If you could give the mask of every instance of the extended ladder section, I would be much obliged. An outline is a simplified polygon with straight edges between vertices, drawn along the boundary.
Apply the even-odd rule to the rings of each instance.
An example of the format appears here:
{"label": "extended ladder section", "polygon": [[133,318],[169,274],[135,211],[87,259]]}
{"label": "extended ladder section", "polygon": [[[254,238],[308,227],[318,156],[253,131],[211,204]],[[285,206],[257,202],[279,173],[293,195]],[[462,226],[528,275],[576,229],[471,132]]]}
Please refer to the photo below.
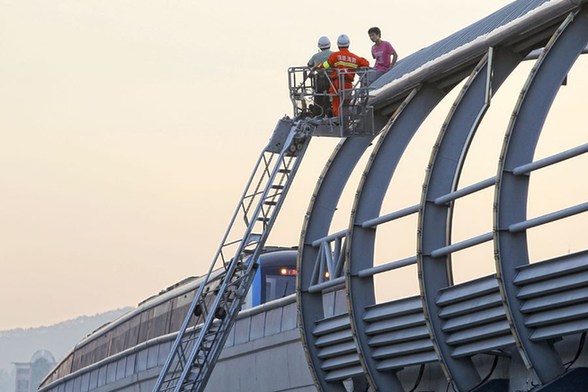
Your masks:
{"label": "extended ladder section", "polygon": [[[278,122],[268,146],[262,151],[232,219],[205,279],[199,287],[153,390],[154,392],[175,391],[203,391],[252,282],[258,265],[258,259],[311,138],[313,126],[304,121],[295,121],[285,118]],[[222,281],[214,290],[210,290],[209,283],[220,278],[212,272],[220,269]]]}
{"label": "extended ladder section", "polygon": [[[309,69],[300,67],[289,70],[291,100],[294,104],[294,120],[286,117],[279,121],[268,144],[261,154],[208,272],[199,287],[154,387],[153,392],[203,391],[205,387],[254,278],[258,265],[258,259],[292,182],[312,136],[332,136],[337,137],[373,135],[373,109],[367,105],[368,96],[364,70],[332,70],[330,77],[339,78],[339,86],[345,86],[346,72],[352,72],[352,77],[360,75],[358,83],[352,88],[343,88],[335,93],[342,103],[339,117],[329,118],[327,113],[310,116],[306,104],[309,99],[317,103],[321,94],[328,99],[322,105],[329,106],[333,93],[318,93],[315,74],[309,77]],[[297,77],[303,81],[297,82]]]}

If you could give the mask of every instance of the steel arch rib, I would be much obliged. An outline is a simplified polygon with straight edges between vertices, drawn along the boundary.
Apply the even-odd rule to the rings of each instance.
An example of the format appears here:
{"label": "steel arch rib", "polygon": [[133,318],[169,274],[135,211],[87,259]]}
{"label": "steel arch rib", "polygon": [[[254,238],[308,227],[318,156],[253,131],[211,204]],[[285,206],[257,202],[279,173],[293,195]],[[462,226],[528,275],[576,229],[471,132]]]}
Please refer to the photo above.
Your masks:
{"label": "steel arch rib", "polygon": [[529,179],[527,175],[514,175],[513,169],[523,164],[532,162],[539,136],[551,105],[566,75],[588,41],[588,12],[584,10],[574,16],[570,15],[562,24],[551,39],[532,71],[518,101],[505,138],[498,169],[495,199],[494,229],[495,233],[495,257],[499,280],[499,286],[503,296],[512,332],[515,337],[520,354],[528,367],[533,370],[540,381],[545,384],[565,371],[560,358],[552,345],[547,342],[534,342],[530,340],[532,330],[525,325],[524,316],[520,311],[522,302],[516,295],[517,289],[513,283],[518,267],[529,263],[526,232],[509,232],[509,226],[526,220]]}
{"label": "steel arch rib", "polygon": [[[318,390],[325,391],[346,391],[341,383],[329,383],[325,381],[326,375],[321,368],[321,360],[318,356],[318,350],[315,344],[316,339],[312,332],[316,321],[324,317],[322,293],[311,293],[307,290],[311,284],[313,271],[319,250],[312,246],[313,241],[327,236],[338,201],[355,166],[373,139],[369,137],[346,138],[339,143],[323,170],[312,197],[303,225],[299,246],[297,290],[298,316],[301,339],[311,374]],[[374,124],[377,129],[381,129],[385,126],[387,119],[377,116]]]}
{"label": "steel arch rib", "polygon": [[[443,331],[443,320],[439,317],[440,308],[436,303],[440,290],[452,285],[449,255],[437,258],[431,256],[431,251],[448,245],[451,235],[452,203],[437,205],[435,199],[451,192],[456,189],[465,158],[473,137],[488,107],[490,97],[522,60],[522,56],[505,49],[493,49],[478,64],[456,100],[438,137],[436,145],[432,152],[423,190],[419,220],[417,261],[419,282],[426,315],[425,319],[430,331],[435,349],[447,378],[461,391],[469,390],[480,383],[480,377],[470,358],[455,359],[451,356],[452,349],[447,343],[447,333]],[[493,75],[490,80],[487,75]]]}
{"label": "steel arch rib", "polygon": [[346,278],[351,326],[358,344],[360,361],[368,377],[368,380],[375,391],[403,391],[402,387],[396,375],[391,372],[382,372],[376,369],[377,364],[372,355],[372,349],[369,345],[366,333],[366,325],[362,318],[365,308],[375,303],[375,299],[373,277],[361,278],[357,275],[360,271],[373,266],[375,235],[376,230],[372,228],[363,228],[361,223],[379,215],[383,200],[395,169],[411,139],[427,116],[447,93],[431,85],[425,85],[410,94],[400,110],[396,114],[393,122],[380,139],[371,156],[358,189],[350,222],[347,248]]}

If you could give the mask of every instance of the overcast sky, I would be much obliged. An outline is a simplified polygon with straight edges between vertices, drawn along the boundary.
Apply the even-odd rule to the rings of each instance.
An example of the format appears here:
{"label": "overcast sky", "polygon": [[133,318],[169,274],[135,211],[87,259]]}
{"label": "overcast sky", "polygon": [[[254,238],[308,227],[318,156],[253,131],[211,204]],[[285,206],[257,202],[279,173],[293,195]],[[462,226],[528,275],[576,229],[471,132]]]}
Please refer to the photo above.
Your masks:
{"label": "overcast sky", "polygon": [[[506,0],[482,0],[410,1],[333,2],[256,0],[225,3],[214,0],[169,1],[143,0],[0,0],[0,310],[0,329],[46,325],[75,317],[134,304],[189,275],[203,274],[212,259],[254,163],[279,118],[292,112],[287,89],[287,67],[304,64],[316,50],[317,37],[327,34],[333,42],[341,32],[351,36],[351,50],[371,60],[367,28],[377,25],[403,58],[510,3]],[[277,245],[297,245],[302,217],[318,174],[336,141],[322,140],[316,143],[296,197],[291,218],[272,239]]]}

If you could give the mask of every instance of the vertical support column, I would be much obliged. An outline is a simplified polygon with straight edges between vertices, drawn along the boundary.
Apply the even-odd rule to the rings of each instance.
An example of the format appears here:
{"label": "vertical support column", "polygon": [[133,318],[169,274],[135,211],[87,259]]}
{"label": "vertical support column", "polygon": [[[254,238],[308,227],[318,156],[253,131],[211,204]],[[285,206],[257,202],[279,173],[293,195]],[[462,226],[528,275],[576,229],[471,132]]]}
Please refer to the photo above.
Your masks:
{"label": "vertical support column", "polygon": [[432,336],[435,349],[440,358],[441,365],[448,379],[460,391],[470,390],[480,382],[480,378],[470,358],[456,359],[452,357],[452,348],[447,344],[448,336],[443,330],[443,321],[439,315],[440,309],[436,302],[440,290],[453,284],[449,255],[437,258],[431,257],[431,251],[449,245],[451,241],[452,203],[440,205],[435,204],[435,199],[456,190],[460,175],[467,153],[477,129],[487,110],[492,95],[522,60],[522,56],[503,49],[492,49],[478,64],[456,100],[438,137],[435,150],[433,150],[423,190],[419,220],[418,257],[419,280],[426,317],[426,321]]}
{"label": "vertical support column", "polygon": [[586,46],[588,39],[588,14],[586,9],[575,15],[570,14],[553,36],[535,65],[522,92],[514,112],[505,138],[498,171],[495,198],[495,256],[499,279],[499,285],[504,298],[507,315],[521,355],[529,368],[533,370],[542,383],[546,383],[565,372],[562,362],[554,348],[549,342],[532,342],[530,338],[533,331],[525,325],[524,315],[520,311],[522,302],[517,296],[517,289],[513,283],[518,267],[529,263],[529,259],[526,232],[509,232],[510,225],[526,220],[529,179],[527,175],[514,175],[513,170],[518,166],[532,162],[537,142],[549,110],[564,79],[577,58]]}
{"label": "vertical support column", "polygon": [[394,372],[382,372],[377,369],[377,361],[374,357],[366,333],[367,326],[362,317],[366,307],[375,303],[374,285],[373,277],[361,278],[357,275],[360,271],[373,266],[376,229],[361,227],[362,222],[379,216],[382,203],[396,167],[410,141],[424,120],[446,93],[429,84],[411,93],[397,113],[393,122],[379,142],[371,157],[358,190],[354,205],[348,242],[348,257],[346,269],[346,277],[352,329],[358,343],[360,359],[372,388],[376,391],[402,391],[403,388]]}

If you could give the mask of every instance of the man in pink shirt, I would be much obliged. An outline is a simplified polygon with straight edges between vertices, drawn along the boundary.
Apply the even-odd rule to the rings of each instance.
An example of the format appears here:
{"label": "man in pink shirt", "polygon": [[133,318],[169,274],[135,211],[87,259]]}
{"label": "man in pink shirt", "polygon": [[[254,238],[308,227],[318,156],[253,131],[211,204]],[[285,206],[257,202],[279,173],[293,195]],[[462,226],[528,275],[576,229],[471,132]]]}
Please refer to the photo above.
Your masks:
{"label": "man in pink shirt", "polygon": [[375,60],[375,64],[371,73],[374,73],[370,77],[370,82],[375,80],[394,66],[397,61],[398,57],[397,53],[390,43],[381,39],[381,30],[377,27],[373,27],[368,30],[369,39],[374,43],[371,49],[372,56]]}

